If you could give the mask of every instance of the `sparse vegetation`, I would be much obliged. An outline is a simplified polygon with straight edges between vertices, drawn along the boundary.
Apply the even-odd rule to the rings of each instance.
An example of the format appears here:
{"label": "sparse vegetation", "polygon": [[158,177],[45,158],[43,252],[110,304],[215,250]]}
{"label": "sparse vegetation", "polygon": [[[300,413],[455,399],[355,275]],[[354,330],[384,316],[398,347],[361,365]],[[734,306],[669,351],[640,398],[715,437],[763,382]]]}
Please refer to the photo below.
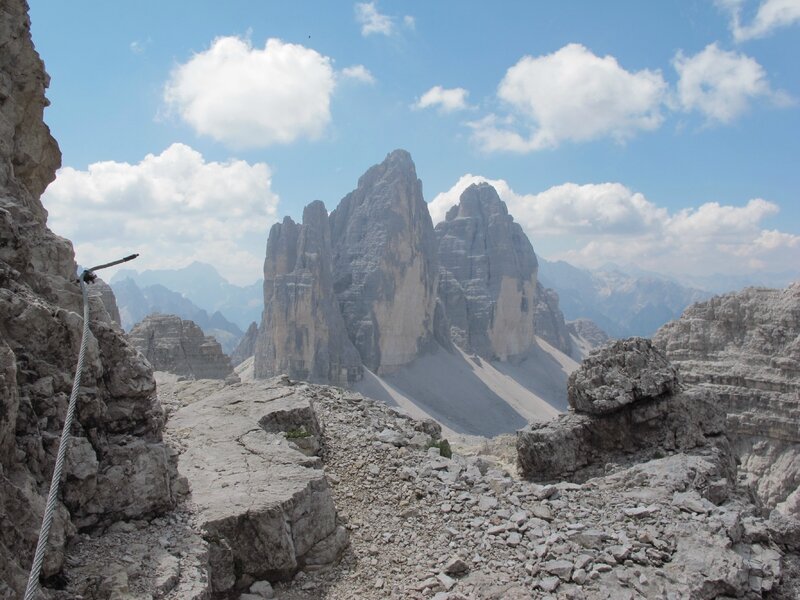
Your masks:
{"label": "sparse vegetation", "polygon": [[285,434],[286,439],[296,439],[310,437],[311,435],[303,426],[302,428],[286,430]]}
{"label": "sparse vegetation", "polygon": [[428,447],[431,448],[435,447],[439,449],[440,455],[446,458],[452,458],[452,450],[449,443],[447,439],[437,440],[431,439]]}

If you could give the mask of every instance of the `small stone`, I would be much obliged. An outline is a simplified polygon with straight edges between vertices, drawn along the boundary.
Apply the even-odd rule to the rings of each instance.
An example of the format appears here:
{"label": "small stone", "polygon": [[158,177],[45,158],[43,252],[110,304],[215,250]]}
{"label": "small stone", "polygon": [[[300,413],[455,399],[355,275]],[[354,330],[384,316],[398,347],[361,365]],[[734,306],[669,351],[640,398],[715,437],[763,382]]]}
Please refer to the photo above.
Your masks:
{"label": "small stone", "polygon": [[557,577],[546,577],[541,579],[538,583],[539,588],[543,591],[549,593],[553,592],[560,586],[561,580]]}
{"label": "small stone", "polygon": [[269,581],[257,581],[251,585],[249,589],[250,593],[255,594],[259,596],[268,600],[274,598],[274,591]]}
{"label": "small stone", "polygon": [[452,557],[445,565],[443,572],[448,575],[455,576],[461,576],[469,572],[469,566],[465,561],[458,557]]}

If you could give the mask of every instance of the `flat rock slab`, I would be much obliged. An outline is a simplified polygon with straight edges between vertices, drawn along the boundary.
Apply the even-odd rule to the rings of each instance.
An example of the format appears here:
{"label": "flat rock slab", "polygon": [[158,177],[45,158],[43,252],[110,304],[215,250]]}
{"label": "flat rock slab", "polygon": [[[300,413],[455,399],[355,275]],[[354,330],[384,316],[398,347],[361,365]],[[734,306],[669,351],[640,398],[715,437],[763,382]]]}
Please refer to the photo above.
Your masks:
{"label": "flat rock slab", "polygon": [[[277,379],[213,388],[207,396],[193,394],[192,401],[176,411],[168,421],[169,434],[182,446],[177,469],[190,483],[192,504],[205,539],[209,542],[212,584],[216,592],[228,591],[244,574],[259,580],[273,581],[290,577],[305,564],[304,558],[318,543],[326,540],[326,555],[336,558],[347,540],[337,533],[337,515],[319,457],[304,455],[290,439],[296,435],[303,439],[318,436],[319,428],[307,386],[291,385]],[[286,423],[286,433],[275,426]],[[331,540],[336,542],[336,551],[330,550]]]}

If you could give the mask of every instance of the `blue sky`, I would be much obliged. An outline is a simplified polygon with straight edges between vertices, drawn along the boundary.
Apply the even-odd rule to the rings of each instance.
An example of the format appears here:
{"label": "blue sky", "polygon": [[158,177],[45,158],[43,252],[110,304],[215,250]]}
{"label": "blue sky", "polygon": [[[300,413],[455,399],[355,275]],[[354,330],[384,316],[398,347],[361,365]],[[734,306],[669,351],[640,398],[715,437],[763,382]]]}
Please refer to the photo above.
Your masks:
{"label": "blue sky", "polygon": [[99,262],[136,250],[142,252],[137,268],[177,267],[196,259],[210,262],[240,284],[258,279],[269,226],[285,214],[297,219],[306,203],[319,198],[332,210],[367,168],[399,146],[412,152],[435,222],[468,182],[481,177],[493,181],[540,255],[591,267],[611,261],[672,274],[745,273],[797,270],[800,262],[800,68],[800,0],[641,2],[371,2],[54,2],[30,0],[33,38],[52,78],[45,118],[63,150],[63,168],[43,199],[54,231],[73,239],[81,263]]}

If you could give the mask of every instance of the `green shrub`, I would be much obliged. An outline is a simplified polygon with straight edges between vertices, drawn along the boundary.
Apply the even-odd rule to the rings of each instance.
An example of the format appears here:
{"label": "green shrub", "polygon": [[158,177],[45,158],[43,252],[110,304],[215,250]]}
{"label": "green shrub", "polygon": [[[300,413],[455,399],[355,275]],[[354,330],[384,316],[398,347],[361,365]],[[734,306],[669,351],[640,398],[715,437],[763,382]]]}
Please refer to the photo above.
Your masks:
{"label": "green shrub", "polygon": [[292,429],[285,432],[285,437],[288,439],[294,439],[310,437],[311,435],[304,427],[297,429]]}
{"label": "green shrub", "polygon": [[433,448],[434,447],[439,449],[440,456],[447,458],[452,458],[452,450],[450,445],[447,439],[443,439],[438,441],[431,439],[428,448]]}

